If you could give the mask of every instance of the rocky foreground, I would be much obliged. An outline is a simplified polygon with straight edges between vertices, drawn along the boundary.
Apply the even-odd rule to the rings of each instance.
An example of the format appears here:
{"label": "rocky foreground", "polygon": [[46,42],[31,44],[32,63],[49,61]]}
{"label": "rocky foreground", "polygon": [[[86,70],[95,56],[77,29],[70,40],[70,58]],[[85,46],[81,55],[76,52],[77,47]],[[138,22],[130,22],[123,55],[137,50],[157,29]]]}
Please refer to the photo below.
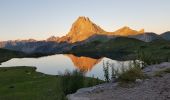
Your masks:
{"label": "rocky foreground", "polygon": [[158,72],[162,71],[168,68],[170,68],[170,62],[165,62],[163,63],[146,67],[143,71],[148,77],[148,78],[143,80],[137,79],[135,83],[131,84],[127,84],[126,86],[121,86],[117,83],[108,83],[102,84],[92,87],[87,88],[79,89],[76,93],[68,95],[68,100],[170,100],[170,73],[163,73],[159,74]]}

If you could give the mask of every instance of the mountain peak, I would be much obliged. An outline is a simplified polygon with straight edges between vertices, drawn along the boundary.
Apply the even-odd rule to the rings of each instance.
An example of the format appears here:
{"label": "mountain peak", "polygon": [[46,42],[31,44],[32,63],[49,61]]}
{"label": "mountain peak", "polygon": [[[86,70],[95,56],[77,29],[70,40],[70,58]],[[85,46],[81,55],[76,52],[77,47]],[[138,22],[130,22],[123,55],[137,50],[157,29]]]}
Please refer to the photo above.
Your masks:
{"label": "mountain peak", "polygon": [[122,27],[122,29],[129,29],[131,28],[127,26],[123,26],[125,27]]}
{"label": "mountain peak", "polygon": [[133,35],[142,34],[144,33],[144,29],[142,29],[139,31],[134,30],[127,26],[125,26],[121,28],[114,32],[114,35],[125,36]]}
{"label": "mountain peak", "polygon": [[87,17],[83,16],[79,16],[77,20],[78,21],[89,21],[91,20]]}
{"label": "mountain peak", "polygon": [[81,16],[82,17],[78,17],[78,19],[73,23],[69,33],[67,35],[69,38],[70,36],[71,42],[75,42],[84,40],[91,36],[96,34],[97,33],[105,33],[105,31],[95,24],[87,17]]}
{"label": "mountain peak", "polygon": [[143,29],[139,30],[139,33],[144,33],[145,31],[146,30]]}
{"label": "mountain peak", "polygon": [[107,32],[105,31],[97,25],[91,21],[88,17],[83,16],[79,16],[81,17],[78,17],[76,21],[73,23],[71,28],[67,35],[63,37],[60,39],[58,40],[65,41],[72,43],[82,41],[87,39],[92,36],[97,35],[108,35],[119,36],[123,36],[136,35],[144,33],[144,29],[143,29],[139,31],[134,30],[127,26],[125,26],[118,30],[114,32]]}

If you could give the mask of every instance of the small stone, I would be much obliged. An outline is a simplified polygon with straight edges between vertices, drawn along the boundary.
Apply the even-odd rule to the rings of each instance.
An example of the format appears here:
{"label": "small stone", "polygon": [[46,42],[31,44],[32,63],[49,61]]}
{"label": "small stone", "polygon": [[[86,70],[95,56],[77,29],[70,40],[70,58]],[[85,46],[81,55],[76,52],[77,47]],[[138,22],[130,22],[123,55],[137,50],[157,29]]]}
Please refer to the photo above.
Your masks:
{"label": "small stone", "polygon": [[170,95],[168,95],[167,98],[170,99]]}
{"label": "small stone", "polygon": [[136,82],[137,83],[141,83],[143,81],[140,79],[136,79],[135,83]]}

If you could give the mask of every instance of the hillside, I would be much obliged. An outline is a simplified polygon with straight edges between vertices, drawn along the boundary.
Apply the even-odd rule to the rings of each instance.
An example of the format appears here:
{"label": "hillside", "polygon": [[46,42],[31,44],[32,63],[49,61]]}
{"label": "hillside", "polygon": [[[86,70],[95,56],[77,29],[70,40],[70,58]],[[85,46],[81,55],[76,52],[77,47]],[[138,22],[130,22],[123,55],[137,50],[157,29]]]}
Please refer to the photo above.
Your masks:
{"label": "hillside", "polygon": [[5,49],[0,49],[0,63],[8,60],[12,58],[24,57],[26,55],[22,52],[13,51]]}
{"label": "hillside", "polygon": [[164,60],[169,59],[170,57],[170,50],[169,52],[170,46],[170,41],[161,40],[157,40],[150,42],[144,42],[136,39],[123,37],[119,37],[115,39],[111,39],[107,41],[93,41],[80,46],[73,47],[72,50],[66,52],[68,53],[72,53],[76,55],[81,56],[99,57],[108,57],[113,59],[124,60],[132,59],[136,58],[139,52],[144,52],[148,54],[146,55],[150,55],[154,56],[155,59]]}
{"label": "hillside", "polygon": [[166,40],[170,40],[170,31],[168,31],[164,33],[160,35],[160,36]]}

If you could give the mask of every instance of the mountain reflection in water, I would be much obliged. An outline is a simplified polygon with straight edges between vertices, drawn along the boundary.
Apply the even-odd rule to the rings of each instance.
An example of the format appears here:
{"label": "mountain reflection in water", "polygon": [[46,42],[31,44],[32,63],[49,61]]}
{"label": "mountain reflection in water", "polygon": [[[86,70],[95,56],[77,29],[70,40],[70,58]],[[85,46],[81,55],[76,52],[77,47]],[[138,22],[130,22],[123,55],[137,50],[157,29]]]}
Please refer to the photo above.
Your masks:
{"label": "mountain reflection in water", "polygon": [[92,68],[102,60],[102,58],[98,59],[96,59],[88,57],[84,57],[80,56],[82,57],[78,57],[74,55],[69,54],[71,55],[65,55],[67,56],[71,59],[75,67],[79,69],[80,71],[87,72],[92,70]]}
{"label": "mountain reflection in water", "polygon": [[94,77],[102,79],[104,79],[103,64],[103,62],[108,62],[114,64],[114,68],[118,69],[122,68],[121,67],[123,63],[126,67],[130,61],[119,61],[110,59],[105,57],[98,59],[96,59],[88,57],[78,57],[74,55],[68,54],[70,55],[57,54],[55,55],[48,56],[37,58],[14,58],[8,61],[4,62],[0,65],[0,67],[6,67],[23,66],[34,66],[37,68],[36,71],[41,72],[47,74],[53,75],[57,75],[60,73],[58,72],[63,73],[67,70],[73,71],[72,70],[78,69],[82,71],[86,72],[86,76],[90,77]]}

